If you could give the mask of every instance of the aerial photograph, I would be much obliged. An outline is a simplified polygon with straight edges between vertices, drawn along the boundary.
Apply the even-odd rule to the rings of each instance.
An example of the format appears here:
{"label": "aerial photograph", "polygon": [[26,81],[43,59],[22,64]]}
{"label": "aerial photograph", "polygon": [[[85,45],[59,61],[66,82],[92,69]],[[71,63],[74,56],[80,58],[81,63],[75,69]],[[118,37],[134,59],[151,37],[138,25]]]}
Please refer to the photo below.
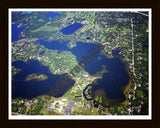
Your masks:
{"label": "aerial photograph", "polygon": [[10,104],[9,110],[11,118],[18,117],[23,118],[23,116],[27,117],[31,116],[46,117],[61,117],[82,118],[88,116],[96,119],[97,117],[110,118],[117,116],[123,117],[127,116],[131,117],[138,116],[146,116],[150,115],[150,98],[151,84],[149,81],[149,67],[150,43],[149,39],[150,29],[149,24],[150,10],[130,10],[80,9],[40,9],[10,9],[9,21],[10,33],[10,39],[9,43],[10,47],[10,73],[9,98]]}

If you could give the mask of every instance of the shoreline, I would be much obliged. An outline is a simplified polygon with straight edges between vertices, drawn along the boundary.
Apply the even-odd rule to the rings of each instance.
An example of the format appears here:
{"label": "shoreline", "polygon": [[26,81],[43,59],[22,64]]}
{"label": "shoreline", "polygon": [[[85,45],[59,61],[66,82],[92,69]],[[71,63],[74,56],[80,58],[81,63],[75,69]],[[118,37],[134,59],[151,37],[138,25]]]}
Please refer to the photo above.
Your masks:
{"label": "shoreline", "polygon": [[132,81],[133,78],[129,68],[129,64],[124,60],[123,56],[118,54],[118,56],[125,65],[126,63],[125,69],[128,73],[130,77],[129,82],[124,88],[124,92],[123,90],[124,95],[127,93],[132,86],[133,80]]}

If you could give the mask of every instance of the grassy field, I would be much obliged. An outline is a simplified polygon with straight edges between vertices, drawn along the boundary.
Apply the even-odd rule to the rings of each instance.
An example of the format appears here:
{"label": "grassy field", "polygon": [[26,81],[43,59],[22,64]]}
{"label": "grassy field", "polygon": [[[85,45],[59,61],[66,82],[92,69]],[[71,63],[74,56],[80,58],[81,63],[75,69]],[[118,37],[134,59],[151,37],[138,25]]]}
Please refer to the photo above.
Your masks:
{"label": "grassy field", "polygon": [[60,114],[53,111],[44,110],[42,113],[45,115],[62,115],[64,114]]}
{"label": "grassy field", "polygon": [[65,21],[69,18],[73,18],[77,13],[76,13],[71,12],[67,13],[67,15],[64,20]]}
{"label": "grassy field", "polygon": [[31,31],[33,32],[46,31],[51,31],[49,32],[58,30],[60,29],[56,26],[51,26],[53,27],[46,25],[44,25],[40,27],[37,29]]}
{"label": "grassy field", "polygon": [[97,115],[97,108],[94,108],[93,106],[93,115]]}
{"label": "grassy field", "polygon": [[86,12],[88,13],[82,13],[77,16],[78,18],[82,18],[86,19],[89,23],[85,28],[84,30],[83,28],[81,32],[83,32],[87,31],[91,29],[93,29],[94,25],[96,29],[100,28],[95,24],[94,23],[95,20],[98,15],[96,15],[96,12],[88,12],[90,13]]}

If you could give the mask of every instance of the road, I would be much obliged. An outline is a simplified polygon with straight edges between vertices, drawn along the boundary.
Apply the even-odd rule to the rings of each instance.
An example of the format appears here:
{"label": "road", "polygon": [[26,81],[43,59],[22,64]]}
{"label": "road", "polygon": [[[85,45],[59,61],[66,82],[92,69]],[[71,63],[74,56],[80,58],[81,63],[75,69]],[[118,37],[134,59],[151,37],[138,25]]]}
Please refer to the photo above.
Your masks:
{"label": "road", "polygon": [[145,16],[150,16],[146,14],[138,11],[133,11],[134,13],[138,13]]}
{"label": "road", "polygon": [[133,69],[133,73],[136,77],[135,70],[135,66],[134,68],[135,63],[134,56],[134,48],[133,35],[133,28],[134,24],[133,26],[133,21],[131,17],[131,22],[132,34],[131,32],[132,38],[132,61]]}

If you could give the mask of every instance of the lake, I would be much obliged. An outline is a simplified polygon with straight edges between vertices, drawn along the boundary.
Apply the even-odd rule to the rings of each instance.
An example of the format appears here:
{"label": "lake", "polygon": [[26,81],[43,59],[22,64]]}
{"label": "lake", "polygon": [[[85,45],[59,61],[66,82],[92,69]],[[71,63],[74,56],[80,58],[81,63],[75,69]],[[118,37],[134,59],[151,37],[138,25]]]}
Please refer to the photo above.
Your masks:
{"label": "lake", "polygon": [[86,37],[87,41],[88,40],[92,39],[90,37]]}
{"label": "lake", "polygon": [[113,100],[117,99],[116,102],[122,101],[125,99],[125,95],[123,93],[124,89],[127,85],[129,83],[130,77],[127,70],[126,69],[127,65],[118,57],[116,57],[116,56],[119,52],[119,49],[114,50],[113,53],[114,53],[115,57],[111,58],[109,58],[102,52],[96,55],[93,54],[93,50],[97,48],[96,53],[99,47],[97,44],[93,43],[88,43],[76,42],[76,47],[71,48],[71,49],[67,47],[67,44],[70,42],[61,42],[57,40],[41,40],[43,39],[36,41],[36,43],[38,43],[44,46],[49,49],[54,50],[67,51],[71,51],[73,55],[75,55],[78,62],[85,61],[86,65],[84,69],[85,69],[86,73],[87,71],[90,75],[94,75],[98,72],[103,70],[102,66],[106,66],[105,67],[108,72],[103,74],[103,75],[102,79],[99,79],[95,82],[91,84],[92,88],[92,96],[95,97],[95,94],[98,95],[97,90],[103,90],[107,99]]}
{"label": "lake", "polygon": [[[30,99],[37,96],[46,94],[47,95],[51,95],[55,97],[59,97],[63,95],[65,93],[74,85],[75,81],[71,79],[68,78],[70,81],[67,82],[60,87],[62,88],[58,88],[56,85],[61,79],[62,75],[55,75],[51,73],[47,67],[39,63],[41,62],[34,60],[29,60],[28,62],[18,61],[13,62],[12,65],[13,66],[22,70],[12,78],[14,78],[12,81],[12,98],[14,98],[21,97]],[[49,78],[47,79],[42,81],[38,81],[34,79],[29,81],[25,81],[27,75],[33,74],[35,73],[42,74],[47,76]],[[53,92],[50,92],[51,91]]]}
{"label": "lake", "polygon": [[[35,43],[40,44],[51,50],[58,50],[59,54],[64,51],[68,51],[72,52],[73,55],[75,55],[78,62],[84,62],[86,66],[85,66],[84,70],[90,74],[91,75],[96,75],[101,71],[102,71],[104,66],[106,69],[108,71],[100,75],[103,77],[98,79],[93,82],[93,83],[88,86],[92,86],[91,93],[92,99],[94,100],[96,96],[102,96],[102,98],[104,102],[102,103],[105,107],[105,104],[116,104],[121,102],[125,100],[124,89],[128,84],[130,79],[129,73],[126,69],[127,65],[118,57],[108,58],[104,53],[104,52],[99,51],[101,50],[99,46],[95,43],[88,43],[76,42],[76,46],[72,48],[69,48],[67,44],[70,42],[55,40],[40,39],[35,42]],[[22,61],[17,61],[12,63],[14,64],[11,64],[17,68],[19,68],[23,70],[17,74],[12,82],[13,86],[13,93],[13,97],[24,97],[29,98],[45,94],[47,95],[52,86],[57,90],[55,86],[56,82],[58,83],[60,80],[61,75],[54,75],[49,71],[48,67],[43,66],[39,62],[34,60],[31,60],[26,63]],[[40,81],[32,80],[28,82],[24,81],[27,75],[31,74],[33,73],[40,73],[45,75],[48,76],[48,79],[44,81]],[[70,81],[70,82],[63,85],[63,87],[58,89],[57,93],[52,93],[53,96],[58,97],[62,96],[65,92],[66,92],[74,85],[75,81],[71,80]],[[119,51],[118,49],[118,52],[116,51],[117,54]]]}
{"label": "lake", "polygon": [[39,55],[43,55],[45,53],[45,49],[43,52],[42,50],[39,54]]}
{"label": "lake", "polygon": [[68,35],[72,34],[80,28],[84,26],[83,25],[79,23],[75,23],[71,25],[60,30],[60,33],[61,31],[64,35]]}
{"label": "lake", "polygon": [[12,42],[17,41],[24,38],[25,37],[19,37],[19,35],[28,25],[29,27],[29,24],[25,25],[26,26],[20,27],[18,29],[18,24],[12,24],[12,32],[11,30],[12,34]]}
{"label": "lake", "polygon": [[52,22],[54,18],[61,15],[60,13],[50,12],[50,13],[43,15],[46,17],[52,18],[51,19]]}

